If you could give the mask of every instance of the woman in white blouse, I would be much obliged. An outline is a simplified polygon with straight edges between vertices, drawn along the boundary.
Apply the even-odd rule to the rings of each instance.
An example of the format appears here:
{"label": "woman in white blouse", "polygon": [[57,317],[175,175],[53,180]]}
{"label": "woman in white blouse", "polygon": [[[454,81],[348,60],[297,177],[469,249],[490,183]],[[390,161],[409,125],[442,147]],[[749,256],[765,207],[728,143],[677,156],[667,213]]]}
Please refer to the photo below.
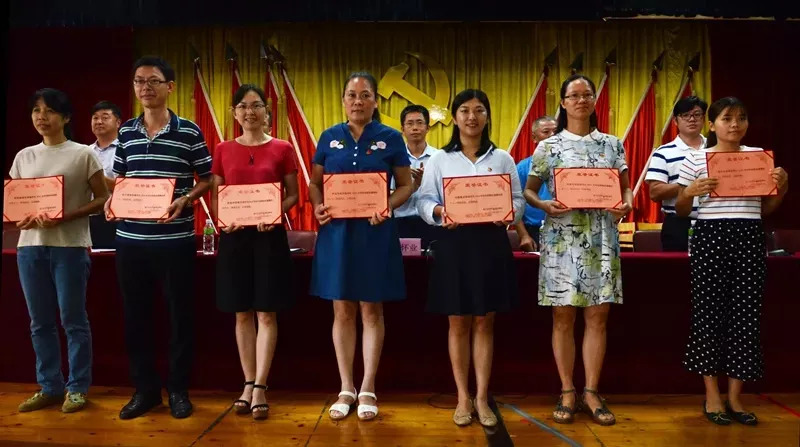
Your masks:
{"label": "woman in white blouse", "polygon": [[[485,93],[479,90],[470,89],[460,92],[454,99],[452,108],[455,124],[450,142],[439,152],[432,156],[427,164],[418,194],[417,208],[421,217],[430,225],[438,225],[449,230],[441,232],[439,239],[429,245],[434,257],[429,288],[427,311],[449,315],[449,336],[448,345],[453,372],[458,392],[458,403],[452,420],[460,427],[472,423],[472,413],[476,411],[480,423],[485,426],[495,426],[498,420],[488,405],[488,389],[493,352],[493,328],[495,313],[509,310],[517,304],[517,280],[512,251],[506,232],[508,222],[462,225],[447,218],[442,189],[443,178],[483,175],[510,174],[514,212],[513,223],[519,222],[524,210],[524,201],[514,161],[506,151],[498,149],[490,140],[491,114],[489,101]],[[476,399],[472,402],[468,391],[469,363],[471,353],[473,358],[477,385]],[[473,342],[470,353],[470,338]]]}

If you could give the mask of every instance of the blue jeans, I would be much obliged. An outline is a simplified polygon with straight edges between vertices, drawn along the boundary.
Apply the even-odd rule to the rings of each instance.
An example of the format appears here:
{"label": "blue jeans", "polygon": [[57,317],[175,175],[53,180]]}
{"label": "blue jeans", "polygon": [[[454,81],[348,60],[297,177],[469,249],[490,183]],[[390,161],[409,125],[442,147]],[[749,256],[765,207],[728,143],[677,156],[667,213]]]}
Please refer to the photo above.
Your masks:
{"label": "blue jeans", "polygon": [[86,291],[90,268],[89,254],[86,248],[74,247],[29,246],[17,248],[17,260],[20,279],[29,312],[32,344],[36,355],[36,365],[37,381],[44,393],[51,395],[64,394],[65,384],[61,369],[61,349],[58,333],[57,320],[59,316],[67,338],[69,365],[69,376],[66,386],[67,391],[87,393],[91,380],[92,346],[91,334],[86,307]]}

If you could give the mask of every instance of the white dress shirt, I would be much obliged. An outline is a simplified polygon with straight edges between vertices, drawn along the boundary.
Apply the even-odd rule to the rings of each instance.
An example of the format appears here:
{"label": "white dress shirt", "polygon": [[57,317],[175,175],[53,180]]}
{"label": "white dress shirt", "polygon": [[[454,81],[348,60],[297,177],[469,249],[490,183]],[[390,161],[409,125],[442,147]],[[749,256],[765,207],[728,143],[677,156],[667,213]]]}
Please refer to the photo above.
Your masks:
{"label": "white dress shirt", "polygon": [[512,201],[515,213],[513,223],[518,223],[524,214],[525,200],[522,193],[519,178],[513,158],[505,150],[490,148],[488,152],[477,159],[475,163],[469,160],[460,150],[451,152],[439,151],[432,156],[424,168],[422,183],[417,192],[417,209],[421,217],[430,225],[441,225],[441,217],[434,217],[433,210],[438,205],[443,205],[442,179],[448,177],[506,174],[511,175]]}
{"label": "white dress shirt", "polygon": [[[412,216],[417,216],[418,214],[416,202],[418,195],[417,191],[414,191],[407,201],[402,205],[394,210],[393,211],[393,215],[395,218]],[[409,159],[411,163],[411,168],[415,169],[426,168],[425,163],[428,163],[429,160],[438,150],[432,146],[427,145],[422,154],[418,157],[415,156],[409,151],[407,145],[406,147]],[[391,189],[395,190],[394,179],[393,177]]]}

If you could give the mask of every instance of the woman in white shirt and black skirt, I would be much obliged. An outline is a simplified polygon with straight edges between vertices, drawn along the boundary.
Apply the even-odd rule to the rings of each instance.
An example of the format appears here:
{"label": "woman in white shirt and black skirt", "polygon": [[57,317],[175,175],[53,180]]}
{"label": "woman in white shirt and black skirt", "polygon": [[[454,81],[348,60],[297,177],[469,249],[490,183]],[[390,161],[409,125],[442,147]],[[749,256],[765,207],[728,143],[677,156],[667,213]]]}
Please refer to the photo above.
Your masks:
{"label": "woman in white shirt and black skirt", "polygon": [[[521,219],[525,204],[513,158],[506,151],[498,149],[490,140],[491,116],[489,100],[481,90],[468,89],[455,96],[452,106],[452,114],[455,119],[454,131],[450,141],[442,150],[431,157],[424,172],[417,205],[420,216],[429,224],[446,228],[430,246],[434,259],[429,285],[428,312],[449,315],[449,353],[458,392],[458,404],[453,417],[454,422],[460,426],[472,423],[472,413],[476,412],[480,423],[485,426],[495,426],[498,420],[488,405],[488,389],[493,352],[493,326],[495,313],[511,310],[518,303],[516,269],[511,248],[506,231],[507,222],[463,225],[448,219],[443,200],[442,179],[446,177],[509,174],[511,178],[514,224]],[[469,399],[468,384],[470,354],[474,358],[477,392],[474,402]]]}

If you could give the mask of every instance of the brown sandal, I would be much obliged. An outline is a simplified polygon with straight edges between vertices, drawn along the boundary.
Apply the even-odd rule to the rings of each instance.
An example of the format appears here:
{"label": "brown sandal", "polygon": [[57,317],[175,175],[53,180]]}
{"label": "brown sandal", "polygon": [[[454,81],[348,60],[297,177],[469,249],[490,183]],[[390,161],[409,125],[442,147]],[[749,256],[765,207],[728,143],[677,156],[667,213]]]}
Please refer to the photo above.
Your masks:
{"label": "brown sandal", "polygon": [[[555,409],[553,412],[553,418],[556,423],[567,424],[574,422],[574,416],[575,412],[579,410],[579,405],[578,400],[576,395],[575,408],[571,408],[563,405],[563,398],[565,394],[571,393],[576,394],[576,391],[573,387],[574,389],[562,390]],[[567,413],[568,416],[557,416],[558,413]]]}

